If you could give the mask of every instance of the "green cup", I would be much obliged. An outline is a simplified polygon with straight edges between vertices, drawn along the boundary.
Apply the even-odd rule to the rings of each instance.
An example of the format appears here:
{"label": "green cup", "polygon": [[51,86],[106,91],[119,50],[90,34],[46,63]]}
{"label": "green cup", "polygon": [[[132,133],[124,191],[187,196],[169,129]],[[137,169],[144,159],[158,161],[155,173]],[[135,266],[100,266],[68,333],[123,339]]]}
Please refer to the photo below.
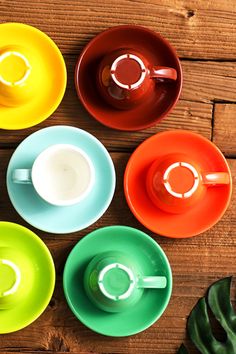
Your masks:
{"label": "green cup", "polygon": [[17,255],[13,249],[6,247],[0,247],[0,310],[4,310],[9,309],[15,306],[23,300],[27,294],[29,289],[30,277],[30,273],[26,283],[24,275],[27,266],[21,258]]}
{"label": "green cup", "polygon": [[108,312],[120,312],[129,308],[138,302],[142,296],[145,289],[162,289],[167,287],[167,279],[163,276],[144,276],[135,261],[131,259],[130,255],[116,251],[110,251],[108,252],[100,253],[91,260],[86,269],[84,276],[84,284],[85,290],[90,300],[99,308]]}

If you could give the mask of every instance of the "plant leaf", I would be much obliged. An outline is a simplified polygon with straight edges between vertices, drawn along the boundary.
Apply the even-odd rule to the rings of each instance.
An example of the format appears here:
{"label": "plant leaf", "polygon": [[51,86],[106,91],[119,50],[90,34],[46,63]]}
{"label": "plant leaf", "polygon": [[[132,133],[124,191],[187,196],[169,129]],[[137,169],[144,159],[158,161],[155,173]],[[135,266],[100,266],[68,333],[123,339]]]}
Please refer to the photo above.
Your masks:
{"label": "plant leaf", "polygon": [[178,354],[189,354],[185,346],[182,344],[177,353]]}
{"label": "plant leaf", "polygon": [[225,352],[221,351],[221,343],[217,341],[213,335],[211,328],[210,320],[209,319],[207,310],[207,306],[205,298],[201,298],[193,309],[189,317],[187,325],[188,333],[190,338],[195,345],[201,353],[208,354],[222,354]]}
{"label": "plant leaf", "polygon": [[220,280],[213,284],[210,288],[208,294],[208,303],[211,310],[215,317],[221,325],[225,331],[227,335],[227,340],[226,338],[225,347],[229,350],[224,353],[236,354],[236,315],[232,306],[230,299],[230,289],[231,285],[232,277],[228,277]]}
{"label": "plant leaf", "polygon": [[[189,337],[199,351],[203,354],[236,354],[236,316],[230,300],[230,295],[231,277],[227,277],[216,282],[211,285],[206,296],[200,299],[191,312],[187,322],[187,329]],[[226,340],[222,342],[216,339],[212,331],[211,325],[208,313],[208,305],[216,319],[220,324],[226,333]],[[188,354],[186,348],[182,345],[179,350],[178,354]]]}

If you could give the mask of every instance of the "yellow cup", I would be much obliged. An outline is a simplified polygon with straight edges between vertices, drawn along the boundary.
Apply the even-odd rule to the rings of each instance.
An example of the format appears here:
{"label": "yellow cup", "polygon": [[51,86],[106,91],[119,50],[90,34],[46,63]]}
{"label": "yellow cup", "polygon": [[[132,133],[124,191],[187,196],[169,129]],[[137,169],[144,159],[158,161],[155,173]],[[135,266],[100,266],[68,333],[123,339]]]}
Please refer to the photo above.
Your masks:
{"label": "yellow cup", "polygon": [[0,105],[2,105],[11,107],[20,106],[26,103],[32,99],[35,93],[37,85],[37,77],[39,76],[35,67],[34,62],[33,56],[31,52],[20,46],[8,46],[0,49]]}

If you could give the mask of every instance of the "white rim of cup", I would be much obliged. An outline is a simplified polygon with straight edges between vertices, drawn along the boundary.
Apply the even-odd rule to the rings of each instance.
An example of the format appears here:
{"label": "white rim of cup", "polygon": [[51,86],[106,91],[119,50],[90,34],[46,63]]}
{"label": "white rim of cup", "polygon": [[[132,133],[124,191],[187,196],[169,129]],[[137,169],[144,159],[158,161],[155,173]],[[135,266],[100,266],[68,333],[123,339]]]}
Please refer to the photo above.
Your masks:
{"label": "white rim of cup", "polygon": [[[133,89],[137,88],[141,85],[145,78],[146,74],[146,70],[145,66],[143,62],[138,56],[131,54],[125,54],[120,56],[112,63],[111,70],[110,70],[113,81],[120,87],[126,89]],[[139,64],[141,71],[142,72],[140,78],[136,82],[131,85],[121,83],[116,77],[115,73],[118,63],[124,59],[131,59],[135,61]]]}
{"label": "white rim of cup", "polygon": [[1,259],[0,262],[1,263],[8,266],[14,271],[16,278],[16,280],[12,287],[8,290],[3,293],[2,296],[4,297],[12,294],[16,292],[19,286],[21,279],[21,273],[19,269],[12,261],[5,259]]}
{"label": "white rim of cup", "polygon": [[13,87],[16,86],[18,86],[25,82],[30,74],[31,70],[31,67],[28,60],[25,56],[20,53],[16,51],[6,51],[6,52],[0,55],[0,63],[9,56],[12,55],[14,55],[20,57],[24,62],[27,68],[23,78],[13,83],[8,81],[3,78],[1,74],[0,75],[0,82],[1,82],[5,85]]}
{"label": "white rim of cup", "polygon": [[[81,149],[73,145],[69,144],[57,144],[50,146],[44,150],[38,155],[33,164],[31,175],[32,181],[32,183],[36,191],[40,197],[48,203],[52,205],[59,206],[67,206],[74,205],[78,203],[86,197],[90,192],[91,191],[95,181],[95,172],[94,167],[88,155]],[[69,148],[74,151],[78,152],[84,157],[88,164],[90,169],[91,177],[90,183],[88,187],[80,197],[72,199],[67,202],[63,201],[55,203],[44,197],[38,190],[34,182],[35,180],[34,176],[35,176],[36,171],[35,170],[38,159],[40,158],[50,150],[52,151],[55,150],[55,151],[60,148]]]}
{"label": "white rim of cup", "polygon": [[[200,182],[199,177],[199,176],[196,169],[190,164],[185,162],[177,162],[172,164],[166,169],[166,170],[163,177],[164,181],[164,185],[167,191],[173,196],[177,198],[181,198],[182,199],[191,197],[198,187]],[[186,168],[192,172],[194,179],[194,183],[190,190],[182,194],[183,193],[178,193],[172,190],[172,188],[168,180],[170,172],[174,169],[182,166]]]}
{"label": "white rim of cup", "polygon": [[[101,272],[99,273],[98,282],[99,287],[102,293],[108,298],[116,301],[119,300],[123,300],[128,298],[131,294],[135,286],[135,279],[133,274],[131,270],[127,267],[122,264],[118,263],[113,263],[103,268]],[[107,272],[115,268],[121,269],[128,275],[130,282],[130,284],[128,289],[122,294],[118,296],[113,295],[108,292],[105,288],[102,282]]]}

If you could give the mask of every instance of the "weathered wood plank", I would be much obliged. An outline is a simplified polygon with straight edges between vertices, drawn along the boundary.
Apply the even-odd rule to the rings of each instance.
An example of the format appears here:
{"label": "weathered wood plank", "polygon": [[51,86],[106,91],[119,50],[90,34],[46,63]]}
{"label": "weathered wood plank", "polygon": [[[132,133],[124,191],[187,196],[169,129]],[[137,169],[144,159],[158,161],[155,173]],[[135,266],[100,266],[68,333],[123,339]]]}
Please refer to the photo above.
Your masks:
{"label": "weathered wood plank", "polygon": [[[174,286],[172,299],[165,313],[162,318],[146,331],[128,338],[111,338],[102,336],[92,332],[76,319],[69,309],[65,301],[62,289],[62,282],[58,278],[56,290],[50,305],[42,316],[33,324],[17,333],[1,336],[2,340],[0,343],[0,350],[4,352],[12,351],[15,349],[21,352],[46,351],[50,353],[60,352],[83,353],[121,353],[125,354],[130,353],[148,353],[165,354],[176,353],[178,347],[185,338],[185,332],[186,318],[189,313],[199,298],[204,295],[208,286],[220,277],[216,275],[198,274],[203,269],[199,261],[198,273],[194,275],[179,276],[174,274],[176,282]],[[183,261],[191,262],[191,259],[183,254]],[[217,255],[213,258],[210,257],[209,262],[217,262]],[[219,276],[228,275],[225,271]],[[232,291],[235,293],[235,283]],[[210,248],[208,252],[213,252]],[[223,254],[223,262],[225,259]]]}
{"label": "weathered wood plank", "polygon": [[[166,354],[175,353],[179,345],[185,338],[185,330],[186,318],[199,297],[203,296],[207,287],[214,281],[222,277],[236,273],[235,253],[236,249],[236,202],[235,197],[236,187],[236,160],[229,160],[234,177],[234,195],[229,209],[221,221],[213,228],[200,236],[183,240],[173,240],[158,236],[151,233],[143,227],[139,223],[132,215],[126,204],[122,188],[123,172],[130,153],[112,153],[117,172],[117,191],[111,206],[105,214],[96,224],[81,232],[68,235],[56,235],[48,234],[35,230],[46,243],[54,256],[57,272],[57,282],[54,296],[45,313],[31,326],[17,333],[6,335],[0,337],[0,352],[17,350],[21,352],[48,351],[49,353],[70,351],[76,353],[151,353]],[[163,248],[168,256],[173,269],[174,283],[173,295],[170,303],[163,317],[148,330],[133,337],[120,339],[107,338],[96,334],[87,329],[75,318],[66,305],[62,289],[62,274],[65,261],[71,249],[78,240],[89,232],[99,227],[113,224],[123,224],[139,228],[151,235]],[[0,204],[0,219],[17,222],[33,229],[19,218],[8,200],[5,186],[2,181]],[[4,181],[6,167],[12,150],[0,150],[0,180]],[[234,285],[233,300],[236,290]]]}
{"label": "weathered wood plank", "polygon": [[236,63],[231,62],[227,63],[182,61],[184,76],[184,84],[181,98],[176,107],[168,117],[154,127],[138,132],[122,132],[113,130],[105,127],[89,116],[77,98],[73,81],[73,74],[76,58],[67,56],[66,59],[68,70],[68,87],[64,98],[58,109],[49,119],[37,126],[29,129],[18,131],[0,131],[0,146],[16,146],[20,141],[31,133],[41,128],[51,125],[65,124],[75,126],[88,131],[96,136],[105,144],[107,148],[113,151],[120,150],[130,150],[134,148],[147,137],[157,132],[169,129],[185,129],[194,131],[204,135],[208,138],[211,138],[212,128],[212,102],[225,101],[236,102]]}
{"label": "weathered wood plank", "polygon": [[[188,0],[150,0],[104,0],[79,1],[73,0],[37,0],[33,1],[0,0],[0,22],[12,21],[23,22],[36,26],[50,35],[57,43],[65,56],[69,74],[68,86],[65,98],[57,111],[47,121],[36,127],[22,131],[0,131],[0,219],[19,223],[33,229],[16,214],[8,198],[4,181],[8,161],[13,151],[9,147],[14,147],[25,137],[43,127],[60,124],[66,124],[85,129],[99,138],[110,151],[132,151],[138,144],[151,135],[162,130],[175,129],[187,129],[200,133],[214,141],[226,155],[236,157],[234,113],[235,113],[236,93],[236,3],[231,0]],[[69,352],[85,354],[92,353],[145,353],[168,354],[175,353],[180,344],[185,338],[185,329],[186,319],[191,309],[210,284],[219,278],[236,273],[235,257],[236,243],[235,233],[236,229],[236,160],[229,160],[234,180],[234,191],[230,207],[220,222],[209,231],[197,237],[184,240],[172,240],[152,234],[137,221],[129,210],[123,194],[123,173],[130,154],[114,152],[112,156],[117,172],[117,184],[116,193],[110,208],[97,223],[83,231],[66,235],[53,235],[34,230],[47,244],[54,257],[57,271],[57,281],[55,293],[51,302],[44,314],[33,324],[20,332],[0,336],[0,353],[14,352],[41,353],[60,353]],[[62,289],[62,273],[66,258],[74,244],[89,232],[99,227],[116,224],[123,224],[139,228],[151,235],[163,247],[169,258],[173,269],[174,281],[173,297],[163,317],[153,326],[146,331],[130,338],[116,339],[103,337],[94,333],[82,325],[73,315],[66,304]],[[160,124],[144,131],[131,133],[118,132],[105,128],[89,116],[77,99],[73,84],[73,74],[76,58],[86,43],[98,33],[111,26],[128,23],[144,25],[161,33],[176,47],[179,56],[188,60],[182,60],[184,76],[184,85],[180,101],[172,113]],[[235,301],[236,287],[235,281],[232,296]],[[202,61],[193,61],[198,58]],[[212,137],[212,124],[214,129]]]}
{"label": "weathered wood plank", "polygon": [[127,0],[116,0],[112,1],[92,0],[88,3],[87,1],[63,0],[58,1],[40,0],[31,1],[4,0],[0,1],[0,12],[1,22],[14,21],[21,21],[36,26],[50,35],[57,43],[64,53],[77,53],[94,35],[111,26],[123,24],[137,24],[145,26],[159,32],[168,39],[176,47],[178,54],[182,57],[210,59],[235,59],[236,47],[236,20],[235,15],[236,9],[235,2],[231,0],[211,0],[207,1],[199,0],[190,0],[186,1],[180,0],[154,0],[150,1],[142,0],[131,1]]}
{"label": "weathered wood plank", "polygon": [[[113,130],[105,127],[99,123],[88,114],[82,106],[77,97],[74,87],[73,75],[76,61],[76,57],[65,56],[68,70],[68,87],[64,99],[56,112],[44,122],[39,125],[29,129],[17,131],[6,131],[0,130],[0,147],[12,147],[17,145],[20,141],[31,133],[41,128],[54,125],[65,124],[75,126],[88,131],[96,136],[105,144],[107,148],[113,151],[120,150],[130,150],[135,148],[138,144],[151,135],[160,131],[172,129],[185,129],[194,131],[201,134],[210,139],[212,131],[212,101],[221,97],[229,92],[231,99],[236,99],[232,87],[236,86],[236,78],[227,80],[223,63],[212,63],[212,68],[216,69],[211,72],[208,63],[196,62],[188,62],[182,61],[184,72],[184,86],[180,101],[170,115],[154,127],[138,132],[122,132]],[[234,68],[234,63],[226,63],[232,65]],[[207,87],[205,80],[209,83]]]}
{"label": "weathered wood plank", "polygon": [[183,92],[181,97],[185,99],[203,102],[213,102],[225,101],[236,102],[236,62],[214,62],[208,61],[204,62],[194,61],[182,61],[184,76]]}
{"label": "weathered wood plank", "polygon": [[61,105],[53,115],[44,122],[34,127],[28,129],[17,131],[8,131],[0,130],[0,147],[14,147],[20,143],[25,138],[32,133],[42,128],[57,125],[68,125],[83,129],[94,135],[111,151],[133,150],[137,145],[147,138],[156,133],[161,131],[173,129],[183,129],[190,130],[203,135],[209,139],[211,138],[211,134],[212,104],[207,104],[191,101],[181,100],[171,114],[160,123],[152,127],[142,131],[134,132],[125,132],[117,131],[107,128],[99,123],[88,114],[81,105],[74,93],[69,89]]}
{"label": "weathered wood plank", "polygon": [[214,115],[214,123],[213,136],[213,140],[220,149],[228,156],[232,156],[236,157],[236,104],[215,104]]}
{"label": "weathered wood plank", "polygon": [[[236,160],[228,160],[230,165],[233,176],[233,189],[234,191],[230,205],[222,220],[214,227],[200,236],[184,240],[171,240],[167,238],[155,235],[149,231],[138,222],[130,211],[125,200],[123,189],[123,177],[126,164],[130,156],[130,153],[112,153],[111,155],[115,166],[117,177],[117,182],[116,191],[112,202],[107,212],[95,224],[84,230],[77,233],[62,235],[47,234],[37,230],[34,231],[41,236],[45,241],[58,240],[67,240],[69,247],[74,242],[96,228],[114,224],[129,225],[143,230],[157,239],[163,245],[168,245],[173,243],[182,245],[186,244],[190,247],[198,246],[207,247],[213,246],[218,249],[225,244],[231,247],[236,247],[236,239],[234,236],[236,229],[236,201],[235,197],[236,189]],[[19,223],[33,229],[33,228],[24,221],[18,215],[12,206],[7,194],[5,183],[5,176],[8,162],[13,151],[14,150],[0,150],[0,180],[2,184],[1,187],[0,210],[0,220],[4,220]],[[56,250],[60,253],[60,247]]]}

